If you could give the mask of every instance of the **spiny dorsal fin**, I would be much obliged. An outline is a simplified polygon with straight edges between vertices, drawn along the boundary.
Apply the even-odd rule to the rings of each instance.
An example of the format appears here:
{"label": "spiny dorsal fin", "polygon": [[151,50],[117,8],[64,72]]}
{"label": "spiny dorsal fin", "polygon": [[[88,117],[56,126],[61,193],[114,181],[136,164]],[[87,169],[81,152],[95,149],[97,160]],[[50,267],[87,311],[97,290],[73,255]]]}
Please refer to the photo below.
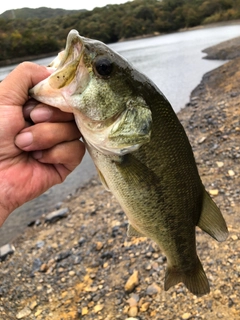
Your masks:
{"label": "spiny dorsal fin", "polygon": [[144,235],[138,231],[130,224],[128,225],[127,236],[132,237],[145,237],[145,235]]}
{"label": "spiny dorsal fin", "polygon": [[174,269],[170,267],[167,268],[165,279],[164,288],[166,291],[171,287],[181,282],[185,284],[189,291],[198,296],[201,296],[206,294],[210,292],[209,283],[200,261],[198,257],[197,256],[196,265],[192,270],[191,270],[183,272],[184,271]]}
{"label": "spiny dorsal fin", "polygon": [[228,236],[228,231],[226,223],[224,219],[220,210],[211,198],[209,194],[204,190],[203,202],[201,215],[197,225],[204,231],[214,238],[215,239],[220,242],[226,240]]}

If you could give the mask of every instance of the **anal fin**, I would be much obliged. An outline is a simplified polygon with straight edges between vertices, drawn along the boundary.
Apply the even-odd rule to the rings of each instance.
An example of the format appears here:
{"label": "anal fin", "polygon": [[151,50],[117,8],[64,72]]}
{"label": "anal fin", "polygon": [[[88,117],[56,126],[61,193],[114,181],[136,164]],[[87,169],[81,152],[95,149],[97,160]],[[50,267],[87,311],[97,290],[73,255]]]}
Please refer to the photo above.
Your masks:
{"label": "anal fin", "polygon": [[132,237],[145,237],[145,235],[144,235],[138,231],[130,224],[128,225],[127,236]]}
{"label": "anal fin", "polygon": [[226,240],[228,236],[228,231],[226,223],[224,219],[220,210],[214,202],[208,193],[204,190],[202,209],[201,215],[197,225],[204,231],[214,238],[215,239],[220,242]]}

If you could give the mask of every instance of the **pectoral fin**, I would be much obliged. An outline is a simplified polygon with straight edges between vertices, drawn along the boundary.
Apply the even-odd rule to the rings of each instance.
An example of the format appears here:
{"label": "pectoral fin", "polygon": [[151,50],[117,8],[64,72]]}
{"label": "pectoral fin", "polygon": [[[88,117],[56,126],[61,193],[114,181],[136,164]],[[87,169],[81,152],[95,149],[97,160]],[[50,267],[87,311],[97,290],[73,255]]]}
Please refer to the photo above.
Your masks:
{"label": "pectoral fin", "polygon": [[209,194],[204,190],[203,202],[201,215],[197,225],[204,231],[214,238],[215,239],[220,242],[226,240],[228,236],[228,231],[226,223],[224,219],[220,210],[211,198]]}
{"label": "pectoral fin", "polygon": [[145,237],[145,235],[144,235],[138,231],[130,224],[128,225],[127,236],[132,237]]}
{"label": "pectoral fin", "polygon": [[101,171],[96,167],[100,180],[103,185],[107,191],[111,191],[110,190],[106,181]]}

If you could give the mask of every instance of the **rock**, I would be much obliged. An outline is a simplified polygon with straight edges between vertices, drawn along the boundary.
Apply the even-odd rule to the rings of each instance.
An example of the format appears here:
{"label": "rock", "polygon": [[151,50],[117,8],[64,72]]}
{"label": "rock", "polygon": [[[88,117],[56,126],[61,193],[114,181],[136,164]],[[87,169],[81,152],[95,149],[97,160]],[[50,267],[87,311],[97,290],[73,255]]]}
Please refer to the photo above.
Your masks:
{"label": "rock", "polygon": [[146,312],[148,310],[151,303],[150,302],[146,302],[142,304],[140,308],[141,313],[142,312]]}
{"label": "rock", "polygon": [[220,299],[222,295],[220,289],[219,291],[218,289],[213,292],[213,297],[216,299]]}
{"label": "rock", "polygon": [[30,315],[31,314],[31,310],[27,307],[26,307],[20,311],[16,316],[17,319],[22,319]]}
{"label": "rock", "polygon": [[7,256],[14,253],[15,249],[15,247],[14,246],[10,244],[7,244],[1,247],[0,248],[0,261],[1,261],[5,260]]}
{"label": "rock", "polygon": [[33,311],[36,307],[38,305],[37,301],[33,301],[29,306],[30,310],[32,310]]}
{"label": "rock", "polygon": [[137,306],[139,300],[139,296],[136,294],[132,294],[131,297],[126,301],[128,302],[130,307]]}
{"label": "rock", "polygon": [[213,189],[209,190],[210,195],[215,196],[217,196],[219,194],[219,190],[217,189]]}
{"label": "rock", "polygon": [[37,258],[33,260],[32,268],[32,272],[38,271],[41,267],[42,265],[42,261],[38,258]]}
{"label": "rock", "polygon": [[82,316],[87,315],[89,311],[88,312],[88,307],[83,307],[81,311]]}
{"label": "rock", "polygon": [[99,251],[103,248],[103,243],[99,241],[97,242],[96,243],[96,250]]}
{"label": "rock", "polygon": [[154,283],[150,285],[149,285],[146,291],[146,294],[151,296],[155,294],[160,293],[161,290],[159,286],[155,283]]}
{"label": "rock", "polygon": [[202,144],[206,139],[206,137],[202,137],[198,140],[198,144]]}
{"label": "rock", "polygon": [[36,244],[36,248],[38,249],[42,248],[45,244],[45,241],[38,241]]}
{"label": "rock", "polygon": [[66,217],[69,211],[69,208],[65,207],[67,208],[63,208],[52,212],[48,214],[45,218],[45,222],[47,222],[51,223],[55,222],[60,219]]}
{"label": "rock", "polygon": [[99,305],[94,306],[94,312],[97,313],[102,310],[103,310],[104,306],[103,304]]}
{"label": "rock", "polygon": [[216,163],[219,169],[220,168],[224,166],[224,163],[222,162],[217,161]]}
{"label": "rock", "polygon": [[228,175],[232,177],[233,176],[235,175],[235,172],[232,170],[228,170]]}
{"label": "rock", "polygon": [[132,292],[134,289],[139,283],[139,274],[137,270],[135,270],[131,276],[130,276],[125,285],[125,291],[130,292]]}
{"label": "rock", "polygon": [[181,319],[186,320],[190,319],[192,315],[190,314],[192,313],[184,313],[181,318]]}
{"label": "rock", "polygon": [[134,317],[138,315],[138,307],[137,306],[133,306],[132,308],[131,306],[128,312],[128,314],[130,317]]}
{"label": "rock", "polygon": [[45,272],[48,270],[48,265],[45,263],[43,263],[40,268],[39,270],[44,273]]}

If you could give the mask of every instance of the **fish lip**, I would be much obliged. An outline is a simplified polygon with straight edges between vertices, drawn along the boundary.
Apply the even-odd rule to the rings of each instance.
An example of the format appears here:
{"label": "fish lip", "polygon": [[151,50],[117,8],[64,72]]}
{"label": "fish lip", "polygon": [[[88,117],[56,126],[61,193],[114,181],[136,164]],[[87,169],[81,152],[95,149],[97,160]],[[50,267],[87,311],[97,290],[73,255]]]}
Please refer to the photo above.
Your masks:
{"label": "fish lip", "polygon": [[72,29],[69,33],[67,37],[65,50],[64,50],[54,59],[50,65],[56,67],[57,69],[58,70],[62,68],[67,64],[73,62],[71,61],[77,60],[79,61],[83,51],[84,46],[80,35],[78,31],[74,29]]}

